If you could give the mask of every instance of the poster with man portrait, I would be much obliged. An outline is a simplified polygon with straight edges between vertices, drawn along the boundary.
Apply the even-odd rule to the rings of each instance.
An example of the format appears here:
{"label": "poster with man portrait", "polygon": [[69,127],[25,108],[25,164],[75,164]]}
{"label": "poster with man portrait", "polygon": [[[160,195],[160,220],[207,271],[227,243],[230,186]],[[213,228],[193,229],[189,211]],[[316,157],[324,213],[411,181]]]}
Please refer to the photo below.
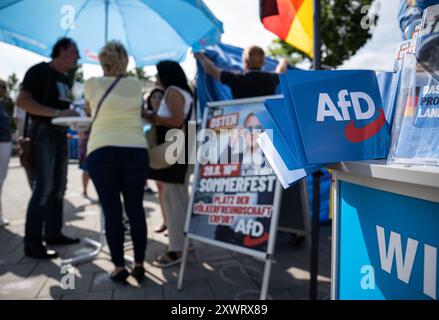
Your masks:
{"label": "poster with man portrait", "polygon": [[257,142],[258,137],[264,130],[255,115],[258,111],[264,110],[263,100],[256,101],[252,99],[248,102],[216,103],[208,108],[204,119],[202,132],[206,137],[203,141],[203,145],[198,149],[202,154],[195,177],[193,196],[190,206],[187,228],[188,237],[195,237],[198,241],[204,239],[208,242],[229,249],[249,253],[253,253],[257,256],[263,256],[270,251],[270,241],[273,219],[277,215],[276,194],[280,192],[275,174],[266,160]]}

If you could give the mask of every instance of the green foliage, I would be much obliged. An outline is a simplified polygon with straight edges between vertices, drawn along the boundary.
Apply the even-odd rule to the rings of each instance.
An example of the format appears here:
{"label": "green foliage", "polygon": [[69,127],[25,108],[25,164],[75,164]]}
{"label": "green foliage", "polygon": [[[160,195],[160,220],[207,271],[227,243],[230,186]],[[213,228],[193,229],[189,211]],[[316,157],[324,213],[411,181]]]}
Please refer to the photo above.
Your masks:
{"label": "green foliage", "polygon": [[[326,0],[321,2],[321,28],[322,50],[322,64],[334,68],[340,65],[356,53],[372,36],[372,30],[378,20],[378,16],[368,11],[366,6],[370,6],[374,0]],[[306,54],[279,39],[275,39],[268,49],[270,55],[278,58],[282,57],[286,57],[290,63],[295,64],[309,58]]]}
{"label": "green foliage", "polygon": [[17,73],[11,73],[13,74],[9,75],[7,81],[6,79],[7,91],[10,96],[11,95],[17,93],[19,89],[19,80],[16,74]]}
{"label": "green foliage", "polygon": [[142,68],[137,67],[127,72],[127,76],[136,77],[140,80],[143,81],[145,81],[149,79],[151,77],[147,75],[146,74],[143,68]]}

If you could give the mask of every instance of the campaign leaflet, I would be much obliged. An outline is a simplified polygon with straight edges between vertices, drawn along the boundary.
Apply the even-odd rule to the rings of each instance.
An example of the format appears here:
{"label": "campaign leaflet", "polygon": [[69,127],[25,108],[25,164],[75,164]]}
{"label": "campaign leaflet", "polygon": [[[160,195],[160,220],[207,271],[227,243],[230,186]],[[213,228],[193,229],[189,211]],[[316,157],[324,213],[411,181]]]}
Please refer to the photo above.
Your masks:
{"label": "campaign leaflet", "polygon": [[394,67],[394,73],[400,70],[402,66],[403,57],[407,54],[416,54],[416,50],[418,41],[418,36],[421,30],[422,24],[420,20],[411,24],[408,32],[409,36],[406,40],[402,42],[397,45],[395,62]]}
{"label": "campaign leaflet", "polygon": [[[209,156],[209,162],[204,164],[200,163],[198,173],[195,179],[195,187],[189,222],[188,234],[196,235],[223,244],[254,250],[260,253],[267,253],[272,218],[275,213],[273,205],[277,181],[276,176],[266,160],[257,142],[259,134],[263,131],[255,113],[264,110],[263,102],[229,106],[211,107],[207,109],[206,129],[211,129],[219,135],[216,141],[227,141],[222,144],[216,157]],[[226,129],[231,131],[226,135]]]}
{"label": "campaign leaflet", "polygon": [[417,63],[414,55],[409,55],[404,58],[402,73],[401,85],[395,117],[395,121],[392,130],[392,145],[389,154],[389,163],[431,165],[439,165],[439,82],[427,72]]}

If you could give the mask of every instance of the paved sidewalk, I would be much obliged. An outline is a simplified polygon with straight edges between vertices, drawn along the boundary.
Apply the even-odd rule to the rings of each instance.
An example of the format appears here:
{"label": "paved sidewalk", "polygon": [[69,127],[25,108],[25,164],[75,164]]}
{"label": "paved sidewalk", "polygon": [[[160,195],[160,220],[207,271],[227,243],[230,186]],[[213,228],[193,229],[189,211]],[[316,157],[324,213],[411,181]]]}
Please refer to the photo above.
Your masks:
{"label": "paved sidewalk", "polygon": [[[109,278],[108,272],[113,268],[106,249],[94,260],[74,268],[74,281],[75,289],[63,289],[61,283],[63,275],[60,265],[62,260],[43,261],[25,257],[23,253],[23,238],[26,209],[30,194],[24,171],[19,165],[17,158],[12,158],[10,164],[8,175],[3,188],[2,200],[4,215],[11,223],[7,228],[0,228],[0,299],[101,299],[188,299],[192,300],[213,299],[256,299],[260,288],[264,263],[248,256],[200,243],[194,242],[194,251],[190,252],[185,274],[183,291],[178,292],[176,288],[179,266],[163,269],[157,268],[151,265],[152,260],[166,250],[167,236],[153,232],[161,224],[162,218],[156,195],[145,194],[144,206],[147,210],[148,242],[145,267],[147,272],[147,278],[141,286],[131,279],[128,286],[114,284]],[[269,299],[308,299],[309,283],[309,260],[307,251],[301,247],[295,247],[289,244],[290,234],[279,232],[269,286]],[[76,164],[70,164],[68,186],[65,201],[65,233],[71,236],[98,239],[100,220],[96,193],[91,183],[89,187],[90,200],[81,196],[81,172]],[[331,230],[330,226],[322,226],[320,240],[319,299],[328,299],[330,284],[330,242]],[[91,250],[82,244],[64,247],[56,247],[62,258],[69,258]]]}

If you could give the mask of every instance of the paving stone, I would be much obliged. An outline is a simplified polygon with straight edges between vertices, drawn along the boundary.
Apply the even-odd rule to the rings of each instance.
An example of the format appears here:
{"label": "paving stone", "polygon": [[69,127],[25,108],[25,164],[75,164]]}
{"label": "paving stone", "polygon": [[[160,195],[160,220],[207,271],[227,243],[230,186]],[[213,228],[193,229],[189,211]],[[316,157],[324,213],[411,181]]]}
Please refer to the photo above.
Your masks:
{"label": "paving stone", "polygon": [[35,263],[29,263],[31,264],[14,265],[10,265],[0,266],[0,283],[4,283],[21,280],[21,278],[24,278],[30,275],[30,274],[37,264]]}
{"label": "paving stone", "polygon": [[310,292],[309,284],[307,285],[305,285],[289,289],[295,299],[300,300],[308,300],[309,298],[309,290]]}
{"label": "paving stone", "polygon": [[166,300],[212,300],[216,298],[207,280],[195,280],[185,282],[182,291],[177,291],[177,287],[176,284],[168,284],[163,286],[164,292],[164,296]]}
{"label": "paving stone", "polygon": [[19,278],[15,280],[10,280],[6,282],[0,282],[0,299],[16,300],[17,299],[31,299],[35,298],[42,287],[47,280],[47,277],[43,276],[35,276],[37,277],[23,278]]}
{"label": "paving stone", "polygon": [[61,275],[61,266],[58,262],[58,264],[51,261],[45,261],[41,262],[41,260],[36,260],[40,262],[38,262],[30,275],[31,276],[45,275],[46,276],[52,278],[59,278]]}
{"label": "paving stone", "polygon": [[210,246],[211,247],[202,248],[195,250],[194,254],[198,260],[199,261],[205,261],[222,260],[232,258],[230,251],[223,249]]}
{"label": "paving stone", "polygon": [[269,298],[273,300],[294,300],[295,298],[295,297],[291,292],[291,291],[287,289],[288,290],[269,290],[268,295]]}
{"label": "paving stone", "polygon": [[[104,272],[94,273],[94,276],[92,282],[91,281],[90,291],[98,291],[114,289],[119,289],[124,287],[124,285],[119,283],[113,282],[110,277],[110,271],[108,272]],[[137,286],[137,282],[131,277],[130,276],[127,280],[129,284],[133,286]]]}
{"label": "paving stone", "polygon": [[68,295],[64,295],[60,298],[63,300],[111,300],[113,296],[113,291],[111,290],[107,290],[103,291],[99,291],[76,294]]}
{"label": "paving stone", "polygon": [[304,284],[304,282],[308,282],[309,276],[307,270],[294,269],[294,272],[283,267],[278,266],[274,265],[271,271],[269,285],[270,290],[277,290],[288,289],[288,288],[300,286]]}
{"label": "paving stone", "polygon": [[66,285],[72,285],[75,287],[71,289],[69,288],[71,287],[63,288],[61,280],[64,275],[59,274],[58,278],[49,278],[40,291],[37,297],[46,297],[48,296],[58,300],[62,296],[79,294],[80,293],[86,293],[88,292],[93,278],[93,274],[89,273],[85,274],[74,274],[73,282],[69,281],[66,281]]}
{"label": "paving stone", "polygon": [[114,265],[113,264],[109,259],[109,257],[100,257],[96,258],[91,261],[77,266],[75,267],[82,273],[89,273],[104,272],[108,272],[114,269]]}
{"label": "paving stone", "polygon": [[243,275],[237,275],[230,279],[225,279],[221,277],[217,276],[209,278],[208,280],[214,293],[216,299],[226,300],[230,300],[237,299],[241,296],[245,295],[249,290],[256,292],[260,292],[260,287],[258,287],[254,281],[247,276]]}
{"label": "paving stone", "polygon": [[140,287],[131,287],[127,288],[115,289],[113,299],[116,300],[163,300],[163,291],[161,286],[155,285],[154,286]]}
{"label": "paving stone", "polygon": [[[14,250],[14,251],[6,253],[0,253],[0,266],[5,265],[17,265],[24,258],[24,254],[23,250],[18,249]],[[28,263],[35,263],[35,261],[28,261]]]}

